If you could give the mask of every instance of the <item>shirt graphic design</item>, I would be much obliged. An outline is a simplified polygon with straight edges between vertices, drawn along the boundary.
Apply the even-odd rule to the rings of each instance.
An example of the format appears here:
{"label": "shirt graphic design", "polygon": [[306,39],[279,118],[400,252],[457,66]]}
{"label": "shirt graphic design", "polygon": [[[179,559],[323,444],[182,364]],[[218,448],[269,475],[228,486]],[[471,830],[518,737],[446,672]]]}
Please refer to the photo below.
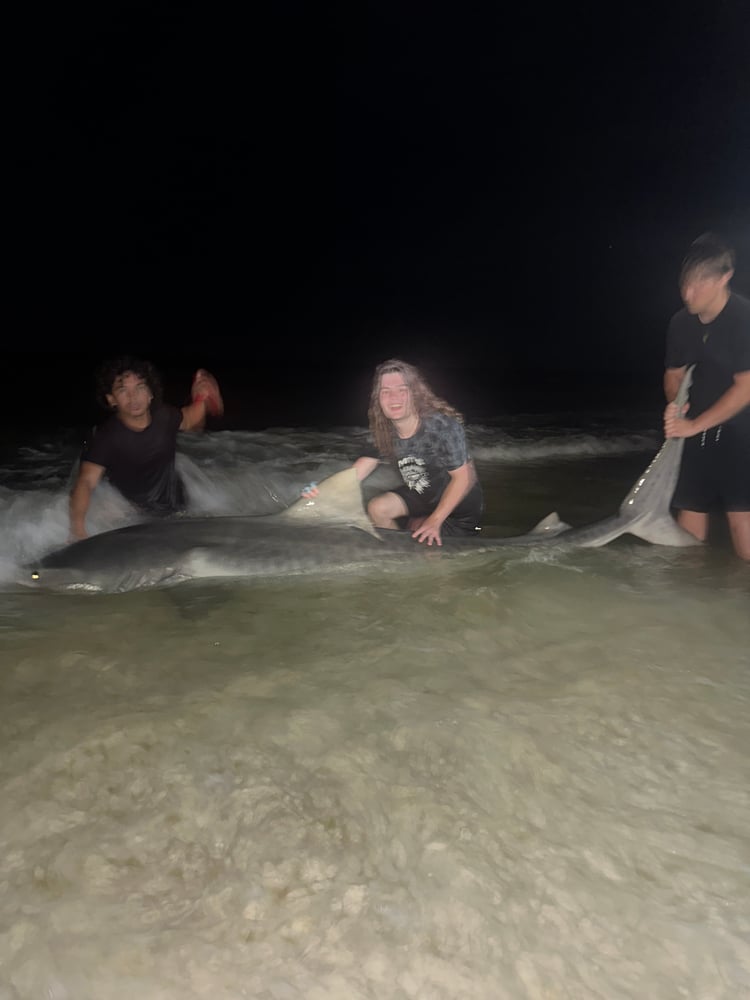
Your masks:
{"label": "shirt graphic design", "polygon": [[409,489],[421,494],[430,487],[430,480],[426,468],[426,464],[424,460],[413,456],[406,456],[398,460],[398,465],[402,478]]}

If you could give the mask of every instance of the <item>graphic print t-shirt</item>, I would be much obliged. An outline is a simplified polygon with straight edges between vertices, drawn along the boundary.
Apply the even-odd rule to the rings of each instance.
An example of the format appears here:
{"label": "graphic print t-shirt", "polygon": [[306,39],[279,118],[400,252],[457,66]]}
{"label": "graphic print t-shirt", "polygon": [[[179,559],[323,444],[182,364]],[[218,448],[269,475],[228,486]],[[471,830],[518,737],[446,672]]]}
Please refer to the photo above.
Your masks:
{"label": "graphic print t-shirt", "polygon": [[[395,438],[395,462],[405,485],[423,501],[425,509],[433,508],[438,502],[450,480],[449,472],[459,468],[470,460],[463,426],[454,418],[441,413],[434,413],[422,418],[415,434],[407,439]],[[377,458],[377,452],[372,446],[366,453]]]}

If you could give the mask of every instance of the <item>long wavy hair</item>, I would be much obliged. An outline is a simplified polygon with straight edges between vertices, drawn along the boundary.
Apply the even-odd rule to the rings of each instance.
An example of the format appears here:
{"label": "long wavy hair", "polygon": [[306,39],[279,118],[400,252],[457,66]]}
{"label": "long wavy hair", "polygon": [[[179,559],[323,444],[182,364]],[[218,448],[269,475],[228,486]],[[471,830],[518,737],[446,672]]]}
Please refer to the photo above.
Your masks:
{"label": "long wavy hair", "polygon": [[413,408],[419,418],[435,413],[441,413],[454,418],[463,423],[463,416],[447,402],[434,394],[416,367],[399,359],[389,359],[376,367],[373,379],[368,412],[369,427],[378,451],[385,457],[393,458],[395,454],[395,437],[392,423],[384,414],[380,405],[380,392],[382,376],[391,373],[399,373],[408,387]]}
{"label": "long wavy hair", "polygon": [[98,402],[107,410],[111,408],[106,396],[112,392],[115,381],[127,373],[131,373],[142,379],[149,386],[154,402],[159,403],[162,399],[162,384],[158,372],[150,362],[126,355],[103,362],[96,373],[96,394]]}

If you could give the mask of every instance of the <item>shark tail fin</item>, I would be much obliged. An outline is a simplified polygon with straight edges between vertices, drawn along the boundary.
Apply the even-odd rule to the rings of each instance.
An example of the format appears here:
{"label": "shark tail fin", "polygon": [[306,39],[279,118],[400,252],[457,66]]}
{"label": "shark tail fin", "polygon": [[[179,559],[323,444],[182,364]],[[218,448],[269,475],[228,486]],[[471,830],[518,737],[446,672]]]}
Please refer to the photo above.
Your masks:
{"label": "shark tail fin", "polygon": [[637,521],[627,528],[627,532],[653,544],[681,547],[700,545],[701,541],[681,527],[669,513],[658,517],[645,518],[641,521]]}
{"label": "shark tail fin", "polygon": [[564,531],[569,530],[571,526],[559,518],[557,512],[553,512],[538,522],[530,533],[552,537]]}

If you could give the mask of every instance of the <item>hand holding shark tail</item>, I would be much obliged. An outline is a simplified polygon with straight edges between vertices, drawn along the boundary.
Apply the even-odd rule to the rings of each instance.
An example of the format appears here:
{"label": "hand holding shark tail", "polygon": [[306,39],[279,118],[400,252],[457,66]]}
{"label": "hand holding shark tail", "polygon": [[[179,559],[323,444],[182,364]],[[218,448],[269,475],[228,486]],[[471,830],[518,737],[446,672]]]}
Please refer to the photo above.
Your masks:
{"label": "hand holding shark tail", "polygon": [[[616,525],[627,524],[626,531],[653,544],[682,547],[701,544],[696,538],[677,524],[671,512],[671,503],[679,473],[684,441],[679,437],[667,436],[659,452],[633,485],[620,506]],[[688,405],[688,395],[692,380],[693,365],[686,372],[672,406],[679,410]],[[589,544],[594,545],[606,544],[607,539],[603,534],[600,539]]]}

